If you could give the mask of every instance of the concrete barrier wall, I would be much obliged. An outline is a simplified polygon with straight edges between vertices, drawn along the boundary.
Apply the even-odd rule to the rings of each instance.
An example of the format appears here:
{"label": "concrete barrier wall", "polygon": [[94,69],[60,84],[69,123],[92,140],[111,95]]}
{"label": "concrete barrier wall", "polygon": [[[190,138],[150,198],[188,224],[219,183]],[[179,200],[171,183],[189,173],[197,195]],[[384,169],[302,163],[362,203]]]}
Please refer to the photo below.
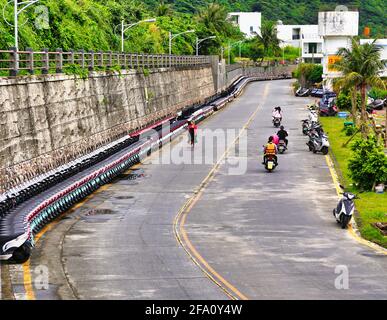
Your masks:
{"label": "concrete barrier wall", "polygon": [[213,67],[214,79],[217,79],[215,86],[218,93],[228,88],[234,82],[238,79],[243,76],[251,76],[258,77],[263,79],[267,79],[276,78],[283,74],[290,77],[292,72],[297,66],[266,66],[262,67],[258,66],[245,66],[241,64],[227,65],[225,64],[225,60],[219,62],[219,60],[214,60],[212,67]]}
{"label": "concrete barrier wall", "polygon": [[123,71],[122,74],[94,73],[88,80],[76,79],[72,76],[57,75],[9,78],[0,79],[0,189],[6,190],[22,182],[72,160],[128,133],[164,117],[174,114],[185,106],[201,102],[215,93],[214,79],[212,69],[208,68],[163,70],[152,71],[147,75],[133,71]]}

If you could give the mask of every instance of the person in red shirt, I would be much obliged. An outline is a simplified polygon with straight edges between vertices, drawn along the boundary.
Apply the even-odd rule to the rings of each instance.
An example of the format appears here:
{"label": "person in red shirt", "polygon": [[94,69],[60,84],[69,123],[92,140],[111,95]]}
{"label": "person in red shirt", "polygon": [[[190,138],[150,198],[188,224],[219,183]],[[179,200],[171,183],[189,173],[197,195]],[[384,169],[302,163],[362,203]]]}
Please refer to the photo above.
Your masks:
{"label": "person in red shirt", "polygon": [[188,127],[188,129],[190,137],[190,141],[192,148],[194,145],[198,127],[197,126],[194,121],[190,121]]}

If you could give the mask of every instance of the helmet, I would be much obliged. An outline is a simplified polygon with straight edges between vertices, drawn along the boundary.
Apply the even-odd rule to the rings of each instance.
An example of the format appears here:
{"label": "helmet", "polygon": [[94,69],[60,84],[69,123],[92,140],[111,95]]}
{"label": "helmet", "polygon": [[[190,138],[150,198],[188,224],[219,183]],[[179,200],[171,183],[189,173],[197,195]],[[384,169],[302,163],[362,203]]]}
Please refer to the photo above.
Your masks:
{"label": "helmet", "polygon": [[281,130],[284,130],[284,126],[282,124],[280,127]]}

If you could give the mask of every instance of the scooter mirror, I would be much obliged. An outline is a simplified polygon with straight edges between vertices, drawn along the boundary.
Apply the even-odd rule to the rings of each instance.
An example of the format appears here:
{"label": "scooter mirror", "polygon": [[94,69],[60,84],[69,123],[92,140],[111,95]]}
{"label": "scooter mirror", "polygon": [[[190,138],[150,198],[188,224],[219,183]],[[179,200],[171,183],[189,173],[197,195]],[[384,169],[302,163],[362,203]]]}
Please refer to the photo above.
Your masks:
{"label": "scooter mirror", "polygon": [[340,184],[340,186],[339,184],[340,188],[344,190],[346,188],[344,186]]}

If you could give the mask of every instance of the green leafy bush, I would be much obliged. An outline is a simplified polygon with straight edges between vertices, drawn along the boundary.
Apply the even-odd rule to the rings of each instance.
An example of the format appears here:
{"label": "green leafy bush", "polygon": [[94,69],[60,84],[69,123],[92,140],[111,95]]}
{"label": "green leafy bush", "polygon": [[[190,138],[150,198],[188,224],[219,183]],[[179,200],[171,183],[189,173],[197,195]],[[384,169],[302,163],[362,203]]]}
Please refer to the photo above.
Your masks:
{"label": "green leafy bush", "polygon": [[71,64],[64,67],[64,73],[67,75],[73,75],[77,78],[78,77],[82,79],[87,79],[89,75],[89,73],[88,69],[84,68],[82,68],[78,65],[74,64]]}
{"label": "green leafy bush", "polygon": [[[338,96],[337,99],[337,107],[341,110],[350,110],[352,109],[352,105],[350,93],[347,91],[341,91]],[[359,92],[357,95],[357,104],[359,110],[361,106],[361,96]]]}
{"label": "green leafy bush", "polygon": [[370,136],[367,140],[359,139],[355,141],[351,147],[353,153],[348,165],[349,173],[351,178],[359,188],[366,191],[370,191],[378,183],[387,183],[387,158],[384,153],[382,147],[378,146],[376,138],[374,136]]}
{"label": "green leafy bush", "polygon": [[351,136],[355,134],[356,130],[357,130],[355,126],[351,125],[347,126],[345,126],[343,130],[345,132],[346,136]]}
{"label": "green leafy bush", "polygon": [[383,99],[387,98],[387,90],[380,89],[376,88],[372,88],[369,92],[369,96],[374,99]]}
{"label": "green leafy bush", "polygon": [[304,87],[309,87],[315,84],[315,83],[319,83],[322,82],[323,69],[322,65],[313,64],[305,63],[301,63],[293,73],[293,76],[298,79],[298,82]]}

